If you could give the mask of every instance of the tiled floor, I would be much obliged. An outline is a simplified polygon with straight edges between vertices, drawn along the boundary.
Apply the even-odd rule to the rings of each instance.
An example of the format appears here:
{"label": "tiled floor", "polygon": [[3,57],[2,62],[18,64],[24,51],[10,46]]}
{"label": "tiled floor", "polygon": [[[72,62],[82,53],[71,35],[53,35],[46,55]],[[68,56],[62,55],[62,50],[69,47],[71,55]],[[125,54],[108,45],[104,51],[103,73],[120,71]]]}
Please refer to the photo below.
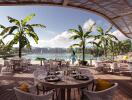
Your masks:
{"label": "tiled floor", "polygon": [[[18,74],[14,74],[12,78],[12,75],[11,77],[5,76],[0,76],[0,100],[16,100],[15,95],[13,90],[12,92],[12,88],[15,86],[18,86],[21,82],[25,82],[25,81],[29,83],[29,84],[33,84],[33,82],[32,73],[16,73]],[[117,75],[105,74],[98,73],[96,72],[92,69],[89,70],[93,73],[93,74],[96,80],[98,78],[107,79],[113,82],[118,82],[119,84],[118,90],[117,90],[115,95],[114,100],[132,100],[132,81],[130,77]],[[80,100],[80,97],[77,91],[71,90],[73,91],[72,94],[72,99],[75,100]]]}

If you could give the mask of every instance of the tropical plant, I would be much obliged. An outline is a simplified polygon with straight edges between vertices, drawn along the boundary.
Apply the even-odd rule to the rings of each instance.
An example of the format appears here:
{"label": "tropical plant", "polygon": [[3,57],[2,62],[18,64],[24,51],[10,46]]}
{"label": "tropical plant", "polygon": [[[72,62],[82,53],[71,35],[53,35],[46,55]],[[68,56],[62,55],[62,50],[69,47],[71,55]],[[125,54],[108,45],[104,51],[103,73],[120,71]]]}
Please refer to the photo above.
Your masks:
{"label": "tropical plant", "polygon": [[132,49],[132,44],[131,40],[127,39],[127,40],[118,41],[116,44],[116,49],[118,54],[123,54],[131,51]]}
{"label": "tropical plant", "polygon": [[93,56],[97,57],[102,56],[102,47],[100,46],[100,42],[95,41],[91,41],[87,43],[93,44],[92,53]]}
{"label": "tropical plant", "polygon": [[0,39],[0,56],[5,59],[7,56],[11,56],[12,55],[11,48],[8,48],[5,43],[4,43],[2,39]]}
{"label": "tropical plant", "polygon": [[19,56],[21,59],[22,48],[26,47],[25,46],[30,49],[31,49],[30,41],[28,40],[28,36],[29,37],[33,38],[36,43],[38,43],[39,37],[38,38],[36,31],[35,33],[34,28],[38,27],[43,28],[45,28],[45,26],[40,24],[31,24],[27,23],[36,15],[34,14],[32,14],[26,17],[22,20],[20,20],[20,21],[16,19],[9,16],[7,17],[10,23],[15,24],[12,26],[6,27],[2,25],[0,25],[0,28],[3,28],[3,30],[0,34],[1,36],[2,34],[3,38],[5,38],[10,35],[13,35],[14,36],[13,40],[12,40],[8,43],[8,47],[11,48],[12,48],[14,44],[19,44]]}
{"label": "tropical plant", "polygon": [[76,29],[69,29],[70,32],[74,34],[70,37],[70,39],[77,40],[80,42],[72,45],[73,46],[79,46],[82,50],[82,54],[83,60],[81,61],[85,61],[85,50],[87,42],[86,40],[93,37],[90,33],[92,32],[93,26],[96,24],[94,23],[95,24],[91,25],[89,29],[87,30],[89,31],[84,32],[84,31],[80,25],[78,25],[78,30]]}
{"label": "tropical plant", "polygon": [[117,43],[119,42],[117,41],[110,41],[110,43],[108,45],[108,52],[111,56],[112,54],[112,59],[114,62],[114,56],[116,56],[118,51],[118,50],[117,46],[118,47]]}
{"label": "tropical plant", "polygon": [[95,37],[96,38],[94,39],[99,41],[99,45],[103,48],[104,52],[104,56],[107,57],[107,51],[109,44],[113,41],[118,41],[118,39],[116,38],[117,37],[111,34],[108,33],[111,31],[112,27],[111,25],[109,28],[108,27],[106,31],[104,31],[102,27],[99,26],[97,29],[98,33]]}

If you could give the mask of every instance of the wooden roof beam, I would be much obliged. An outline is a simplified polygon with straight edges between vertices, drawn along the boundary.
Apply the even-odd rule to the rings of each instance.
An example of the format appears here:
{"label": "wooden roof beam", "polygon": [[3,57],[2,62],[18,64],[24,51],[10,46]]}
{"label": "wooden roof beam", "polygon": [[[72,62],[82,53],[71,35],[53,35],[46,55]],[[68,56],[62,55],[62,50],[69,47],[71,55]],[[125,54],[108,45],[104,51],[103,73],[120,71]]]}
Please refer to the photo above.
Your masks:
{"label": "wooden roof beam", "polygon": [[115,17],[111,18],[112,20],[125,16],[131,15],[132,13],[132,12],[130,12],[128,13],[122,14]]}
{"label": "wooden roof beam", "polygon": [[107,9],[103,6],[100,5],[100,4],[93,0],[90,0],[91,2],[95,4],[99,7],[105,10],[105,11],[109,11],[108,12],[113,14],[115,15],[117,14],[113,12],[108,9]]}

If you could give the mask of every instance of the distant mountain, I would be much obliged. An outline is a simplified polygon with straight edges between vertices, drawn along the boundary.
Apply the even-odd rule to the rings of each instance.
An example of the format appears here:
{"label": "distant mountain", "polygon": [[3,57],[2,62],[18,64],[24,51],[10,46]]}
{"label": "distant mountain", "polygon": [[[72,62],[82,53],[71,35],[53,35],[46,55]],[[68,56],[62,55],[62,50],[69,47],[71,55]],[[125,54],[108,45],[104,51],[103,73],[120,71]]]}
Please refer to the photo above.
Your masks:
{"label": "distant mountain", "polygon": [[31,53],[66,53],[67,51],[67,49],[63,48],[43,48],[37,47],[33,47],[31,51]]}

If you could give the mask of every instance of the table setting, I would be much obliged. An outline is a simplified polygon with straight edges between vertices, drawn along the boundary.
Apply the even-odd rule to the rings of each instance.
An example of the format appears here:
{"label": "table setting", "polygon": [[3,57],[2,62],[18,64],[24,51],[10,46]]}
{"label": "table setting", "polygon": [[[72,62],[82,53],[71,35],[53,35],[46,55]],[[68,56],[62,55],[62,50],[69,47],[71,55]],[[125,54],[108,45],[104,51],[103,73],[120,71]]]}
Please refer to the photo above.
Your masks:
{"label": "table setting", "polygon": [[60,92],[59,96],[59,100],[66,100],[64,99],[65,97],[65,93],[66,91],[68,96],[67,100],[71,100],[70,95],[71,92],[70,92],[72,88],[78,88],[87,87],[88,84],[92,83],[94,79],[92,79],[94,78],[85,73],[80,71],[79,69],[64,69],[66,70],[56,71],[51,71],[47,72],[44,74],[40,73],[42,74],[38,76],[38,81],[42,83],[44,86],[56,89],[59,88],[61,92]]}
{"label": "table setting", "polygon": [[69,70],[71,71],[67,70],[62,70],[64,71],[50,71],[46,73],[40,73],[42,74],[38,75],[38,79],[41,80],[45,81],[46,82],[54,82],[67,81],[71,80],[74,81],[72,80],[79,81],[77,80],[81,81],[85,81],[89,80],[89,76],[88,76],[84,73],[82,73],[78,70]]}

